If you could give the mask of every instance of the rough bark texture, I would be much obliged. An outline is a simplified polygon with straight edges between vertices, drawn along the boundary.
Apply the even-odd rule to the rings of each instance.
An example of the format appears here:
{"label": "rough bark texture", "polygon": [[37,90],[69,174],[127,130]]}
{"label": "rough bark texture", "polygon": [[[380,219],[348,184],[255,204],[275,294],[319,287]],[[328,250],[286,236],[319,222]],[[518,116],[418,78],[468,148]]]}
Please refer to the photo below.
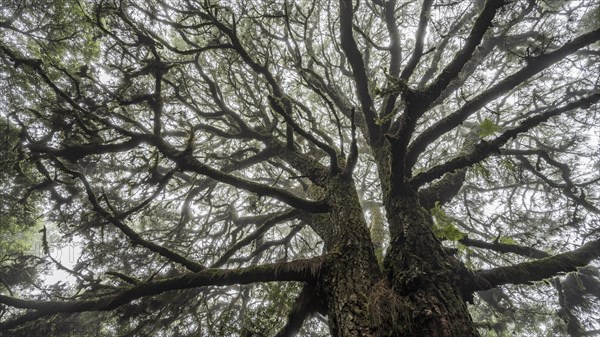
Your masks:
{"label": "rough bark texture", "polygon": [[385,207],[394,222],[390,224],[393,240],[384,262],[385,271],[380,270],[354,186],[349,181],[337,180],[338,186],[330,187],[332,204],[331,220],[334,230],[326,234],[327,248],[332,258],[324,268],[320,286],[327,295],[327,311],[332,336],[478,336],[456,282],[456,276],[461,264],[445,252],[439,240],[433,235],[431,214],[419,205],[416,195],[388,198]]}
{"label": "rough bark texture", "polygon": [[331,333],[335,336],[376,336],[376,328],[372,322],[368,308],[368,301],[375,283],[381,278],[381,274],[370,238],[369,232],[363,214],[356,191],[350,180],[335,180],[333,184],[338,186],[330,186],[332,204],[331,221],[333,230],[326,239],[328,251],[333,255],[332,264],[326,267],[322,280],[322,286],[328,296],[327,302]]}
{"label": "rough bark texture", "polygon": [[474,326],[464,300],[456,281],[456,277],[461,274],[461,263],[446,253],[431,231],[432,225],[431,215],[419,205],[415,196],[403,198],[391,198],[385,205],[388,213],[395,214],[393,226],[401,230],[393,240],[384,262],[388,278],[393,290],[402,300],[398,319],[402,320],[393,336],[437,336],[441,337],[460,336],[479,336]]}

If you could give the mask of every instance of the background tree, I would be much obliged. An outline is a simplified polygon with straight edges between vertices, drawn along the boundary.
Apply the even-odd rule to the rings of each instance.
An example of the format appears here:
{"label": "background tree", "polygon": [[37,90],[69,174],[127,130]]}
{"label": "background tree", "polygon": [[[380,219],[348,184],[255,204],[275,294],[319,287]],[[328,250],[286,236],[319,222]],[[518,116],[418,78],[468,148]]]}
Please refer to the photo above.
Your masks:
{"label": "background tree", "polygon": [[[3,167],[28,167],[1,176],[4,190],[2,211],[30,202],[19,219],[2,215],[1,234],[13,229],[35,228],[43,252],[41,260],[71,275],[51,285],[30,277],[8,283],[2,262],[2,335],[61,334],[68,332],[98,336],[172,335],[311,336],[418,336],[591,335],[598,332],[600,287],[597,259],[600,255],[599,63],[600,5],[592,1],[346,1],[64,1],[5,1],[0,12],[0,56],[2,125],[11,139],[3,150]],[[62,263],[49,254],[49,245],[74,244],[82,250],[76,261]],[[37,259],[24,260],[24,268],[44,273]],[[37,228],[18,223],[40,218]]]}

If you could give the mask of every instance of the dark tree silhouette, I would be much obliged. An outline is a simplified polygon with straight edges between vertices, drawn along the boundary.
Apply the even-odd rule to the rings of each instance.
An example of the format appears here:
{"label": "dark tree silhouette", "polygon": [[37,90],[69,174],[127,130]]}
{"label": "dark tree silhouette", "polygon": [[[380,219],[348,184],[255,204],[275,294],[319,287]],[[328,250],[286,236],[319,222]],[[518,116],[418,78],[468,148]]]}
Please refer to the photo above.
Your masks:
{"label": "dark tree silhouette", "polygon": [[[0,11],[1,126],[5,132],[2,151],[2,216],[3,256],[0,262],[1,335],[239,336],[420,336],[591,335],[599,331],[600,181],[600,90],[600,5],[597,1],[503,0],[473,1],[427,0],[320,1],[102,0],[4,1]],[[39,253],[8,247],[9,241],[39,242]],[[52,250],[69,245],[78,251],[70,262],[56,257]]]}

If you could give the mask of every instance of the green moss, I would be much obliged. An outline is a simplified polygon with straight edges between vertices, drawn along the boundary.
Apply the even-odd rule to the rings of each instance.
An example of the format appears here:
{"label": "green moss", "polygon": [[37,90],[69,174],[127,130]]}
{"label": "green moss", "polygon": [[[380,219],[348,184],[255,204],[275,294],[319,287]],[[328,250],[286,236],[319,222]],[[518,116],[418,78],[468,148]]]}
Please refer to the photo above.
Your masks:
{"label": "green moss", "polygon": [[431,210],[434,220],[433,232],[436,237],[453,241],[457,241],[463,238],[466,235],[458,229],[455,225],[440,206],[438,201],[432,210]]}
{"label": "green moss", "polygon": [[509,237],[508,237],[503,236],[498,239],[498,242],[505,244],[516,244],[516,242],[513,238]]}
{"label": "green moss", "polygon": [[484,138],[485,137],[490,136],[498,132],[499,131],[499,127],[494,122],[487,118],[481,122],[479,132],[480,137]]}

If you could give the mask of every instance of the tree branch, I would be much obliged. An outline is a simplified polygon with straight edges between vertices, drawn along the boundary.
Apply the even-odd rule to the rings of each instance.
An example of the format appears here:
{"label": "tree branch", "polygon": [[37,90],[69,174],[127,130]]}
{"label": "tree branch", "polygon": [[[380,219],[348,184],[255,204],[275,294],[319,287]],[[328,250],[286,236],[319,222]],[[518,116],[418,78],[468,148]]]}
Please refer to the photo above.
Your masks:
{"label": "tree branch", "polygon": [[551,180],[543,174],[536,169],[525,157],[518,155],[516,157],[523,165],[523,167],[538,177],[552,188],[556,188],[561,190],[563,194],[577,204],[582,206],[587,210],[596,214],[600,214],[600,209],[589,202],[585,199],[585,195],[576,195],[572,189],[567,185],[567,187],[558,184]]}
{"label": "tree branch", "polygon": [[465,246],[474,247],[491,250],[500,253],[511,253],[526,257],[538,259],[546,258],[551,256],[551,255],[541,250],[536,249],[531,247],[518,245],[514,244],[508,244],[495,241],[491,242],[464,237],[458,241]]}
{"label": "tree branch", "polygon": [[332,147],[318,139],[299,125],[293,119],[287,112],[293,110],[290,108],[286,109],[284,106],[290,104],[289,99],[285,98],[283,102],[273,97],[269,96],[269,100],[270,104],[274,111],[281,115],[289,126],[296,132],[306,139],[314,144],[319,148],[329,155],[330,159],[330,170],[332,175],[337,173],[339,169],[338,159],[337,155],[337,151]]}
{"label": "tree branch", "polygon": [[244,179],[216,170],[205,165],[200,162],[190,154],[178,155],[174,156],[169,156],[182,170],[189,170],[207,176],[220,182],[228,184],[237,188],[243,189],[261,196],[267,196],[272,197],[298,209],[311,213],[327,213],[330,209],[329,205],[324,201],[311,201],[303,199],[285,190],[257,183]]}
{"label": "tree branch", "polygon": [[93,209],[100,215],[120,230],[130,239],[133,244],[138,244],[174,262],[181,264],[189,270],[195,272],[205,269],[202,265],[183,256],[174,251],[144,239],[137,233],[124,223],[121,220],[123,215],[131,212],[126,212],[120,216],[112,214],[101,206],[97,198],[85,176],[82,173],[68,169],[64,164],[57,160],[54,160],[61,170],[79,179],[83,184]]}
{"label": "tree branch", "polygon": [[576,315],[572,312],[566,300],[565,291],[561,282],[557,277],[553,283],[557,291],[560,308],[558,311],[558,316],[563,320],[567,327],[567,331],[571,337],[575,337],[584,336],[585,329],[584,329]]}
{"label": "tree branch", "polygon": [[439,96],[452,80],[458,77],[460,72],[471,57],[476,48],[480,43],[484,35],[492,25],[492,21],[497,13],[498,9],[504,5],[505,1],[501,0],[488,0],[485,4],[484,8],[477,18],[467,39],[462,49],[456,54],[454,58],[438,76],[431,85],[424,89],[424,92],[428,102],[433,102]]}
{"label": "tree branch", "polygon": [[515,138],[519,134],[525,132],[538,125],[546,121],[550,118],[572,110],[578,108],[586,108],[600,100],[600,93],[596,93],[556,109],[549,110],[536,116],[525,119],[516,127],[506,131],[496,138],[488,142],[484,140],[475,145],[471,153],[454,158],[447,162],[433,167],[427,171],[417,174],[410,182],[413,187],[417,188],[428,182],[430,182],[441,177],[446,173],[470,166],[483,160],[491,155],[500,151],[500,147],[507,143],[511,138]]}
{"label": "tree branch", "polygon": [[139,139],[143,142],[154,146],[165,156],[177,164],[179,169],[186,170],[201,174],[218,181],[256,194],[260,196],[269,196],[286,203],[291,206],[310,213],[324,213],[329,211],[329,205],[324,201],[311,201],[303,199],[285,190],[253,182],[218,170],[210,167],[202,163],[195,158],[189,150],[183,151],[179,151],[159,137],[152,135],[131,132],[118,127],[118,131],[128,135],[130,137]]}
{"label": "tree branch", "polygon": [[504,5],[504,1],[487,1],[481,13],[477,19],[464,47],[441,73],[431,86],[421,91],[415,91],[408,88],[406,81],[417,66],[422,54],[423,42],[429,10],[432,4],[428,1],[424,1],[420,19],[415,50],[402,74],[399,83],[406,106],[405,110],[394,124],[398,126],[393,135],[388,138],[392,145],[391,180],[393,190],[398,192],[406,190],[406,185],[405,177],[412,167],[413,163],[409,161],[407,166],[407,149],[414,132],[418,119],[424,114],[427,109],[458,74],[471,57],[475,49],[480,43],[485,33],[489,28],[497,10]]}
{"label": "tree branch", "polygon": [[[426,208],[433,208],[436,204],[443,205],[452,200],[458,193],[464,184],[467,168],[463,168],[453,172],[449,172],[443,175],[442,178],[434,182],[425,188],[419,189],[418,192],[419,201],[422,206]],[[459,152],[459,155],[464,155],[473,151],[474,145],[479,139],[479,127],[472,127],[464,137],[464,141]]]}
{"label": "tree branch", "polygon": [[351,178],[354,169],[357,163],[358,159],[358,148],[356,134],[355,111],[355,109],[352,109],[351,117],[351,143],[345,170],[344,171],[344,175],[349,178]]}
{"label": "tree branch", "polygon": [[317,296],[314,288],[315,284],[307,283],[303,287],[300,293],[296,299],[291,310],[288,315],[286,324],[274,337],[291,337],[297,334],[305,320],[311,315],[316,312],[320,312],[324,310],[323,305]]}
{"label": "tree branch", "polygon": [[[400,76],[400,80],[405,82],[409,79],[420,60],[423,54],[424,40],[425,35],[432,5],[434,0],[425,0],[423,2],[419,19],[418,27],[415,38],[415,45],[411,56],[402,72]],[[501,0],[496,2],[502,2]]]}
{"label": "tree branch", "polygon": [[266,79],[272,90],[274,96],[268,96],[270,104],[274,111],[283,117],[288,127],[287,131],[289,140],[293,139],[291,131],[292,129],[314,144],[328,154],[330,158],[331,165],[330,169],[332,173],[337,173],[338,169],[338,162],[337,153],[335,149],[321,141],[305,130],[293,120],[292,115],[293,108],[291,102],[287,97],[278,81],[269,70],[267,67],[260,64],[253,59],[237,36],[235,29],[231,29],[210,15],[201,15],[209,18],[217,28],[227,35],[230,39],[233,47],[240,56],[249,67],[258,74],[262,75]]}
{"label": "tree branch", "polygon": [[267,219],[251,233],[242,239],[239,240],[224,253],[221,256],[218,260],[211,265],[212,268],[217,268],[225,264],[229,258],[235,254],[238,250],[247,245],[258,238],[271,228],[279,223],[292,219],[296,217],[301,213],[297,210],[291,210],[278,214],[276,214]]}
{"label": "tree branch", "polygon": [[111,295],[92,300],[62,302],[58,301],[40,301],[24,300],[2,295],[0,295],[0,303],[11,307],[36,310],[27,313],[13,320],[0,324],[0,331],[7,331],[27,322],[43,317],[60,313],[72,313],[92,311],[109,311],[142,297],[151,296],[174,290],[195,288],[206,286],[222,286],[236,284],[247,284],[259,282],[286,281],[311,281],[320,273],[322,258],[314,258],[278,263],[254,266],[236,269],[208,269],[195,273],[191,273],[180,276],[154,281],[146,282]]}
{"label": "tree branch", "polygon": [[367,74],[366,68],[361,54],[353,37],[353,28],[352,23],[354,15],[351,0],[339,0],[340,35],[341,45],[345,55],[352,69],[359,99],[361,103],[361,107],[367,126],[369,143],[373,146],[377,144],[381,141],[380,136],[380,129],[376,122],[376,117],[373,108],[373,102],[369,90]]}
{"label": "tree branch", "polygon": [[580,36],[555,51],[532,58],[525,67],[514,73],[479,95],[459,109],[446,117],[438,121],[418,136],[411,144],[408,149],[406,162],[407,170],[413,167],[421,153],[433,142],[441,136],[459,125],[463,122],[472,114],[493,100],[523,83],[536,74],[561,60],[567,56],[584,47],[600,40],[600,28]]}
{"label": "tree branch", "polygon": [[110,144],[93,144],[93,143],[77,145],[72,145],[58,149],[35,143],[30,144],[28,147],[32,152],[46,153],[72,161],[76,161],[89,155],[125,152],[130,150],[141,144],[141,140],[137,139],[131,139],[122,143]]}
{"label": "tree branch", "polygon": [[[397,78],[400,72],[400,66],[402,58],[402,52],[400,40],[400,34],[396,20],[396,0],[391,0],[382,4],[386,27],[387,28],[390,40],[390,46],[389,50],[390,54],[389,73],[389,77],[394,79]],[[381,108],[380,117],[388,116],[393,110],[397,99],[399,95],[399,92],[394,92],[387,96]],[[389,126],[390,122],[386,120],[381,130],[386,130]]]}
{"label": "tree branch", "polygon": [[[484,6],[484,2],[479,1],[474,3],[472,9],[463,13],[450,27],[450,28],[437,45],[430,63],[416,87],[422,90],[430,79],[431,80],[433,76],[438,71],[438,67],[448,44],[453,37],[456,37],[457,32],[463,28],[467,22],[477,15]],[[470,62],[474,60],[472,58]]]}
{"label": "tree branch", "polygon": [[460,190],[464,182],[467,169],[460,169],[456,171],[447,173],[439,180],[426,187],[419,190],[418,193],[419,201],[422,207],[429,209],[434,207],[438,202],[441,206],[452,200]]}
{"label": "tree branch", "polygon": [[567,272],[576,271],[578,267],[584,266],[600,256],[600,240],[596,240],[587,243],[579,248],[571,251],[540,259],[535,261],[522,263],[510,266],[494,268],[489,270],[480,270],[475,273],[475,287],[474,291],[490,289],[505,284],[528,284],[535,281],[540,281]]}

